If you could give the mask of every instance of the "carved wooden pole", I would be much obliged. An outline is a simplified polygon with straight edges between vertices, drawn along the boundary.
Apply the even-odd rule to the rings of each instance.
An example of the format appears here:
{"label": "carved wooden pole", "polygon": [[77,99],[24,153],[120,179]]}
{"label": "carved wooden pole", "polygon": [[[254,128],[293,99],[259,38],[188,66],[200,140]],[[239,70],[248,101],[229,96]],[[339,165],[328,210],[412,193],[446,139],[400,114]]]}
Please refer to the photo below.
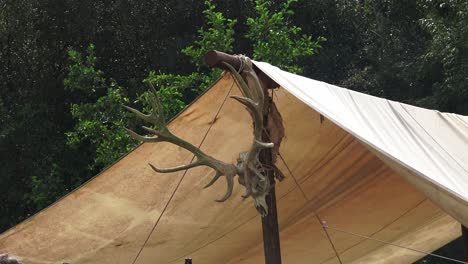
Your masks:
{"label": "carved wooden pole", "polygon": [[[267,174],[272,185],[270,192],[266,197],[266,201],[268,208],[268,214],[262,218],[262,224],[264,248],[265,262],[267,264],[281,264],[281,257],[279,233],[276,200],[274,171],[268,169]],[[270,142],[271,131],[268,131],[271,126],[267,123],[272,121],[268,116],[270,108],[272,103],[271,99],[268,95],[268,90],[279,86],[272,80],[260,71],[256,72],[264,89],[265,97],[265,106],[266,112],[264,112],[264,126],[265,130],[262,135],[263,141],[266,142]],[[210,51],[204,55],[204,61],[208,66],[226,69],[223,63],[224,62],[231,64],[237,71],[241,66],[241,60],[239,56],[231,55],[222,52],[214,51]],[[274,167],[274,158],[271,149],[264,149],[260,154],[260,162],[267,167]],[[276,107],[273,108],[276,112]]]}

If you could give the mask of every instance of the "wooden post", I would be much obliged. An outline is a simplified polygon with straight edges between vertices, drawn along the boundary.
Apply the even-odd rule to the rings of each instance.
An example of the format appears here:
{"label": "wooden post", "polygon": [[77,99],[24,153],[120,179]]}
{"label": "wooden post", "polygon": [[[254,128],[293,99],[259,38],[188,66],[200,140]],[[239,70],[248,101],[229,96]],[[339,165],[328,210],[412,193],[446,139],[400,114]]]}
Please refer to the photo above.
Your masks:
{"label": "wooden post", "polygon": [[213,51],[209,51],[205,54],[203,59],[206,65],[210,67],[221,68],[219,69],[227,70],[226,66],[221,62],[225,62],[233,66],[238,71],[241,65],[241,60],[239,56],[227,54],[222,52],[211,50]]}
{"label": "wooden post", "polygon": [[[265,264],[282,264],[281,255],[280,244],[278,223],[276,201],[275,187],[273,187],[270,192],[266,199],[268,207],[268,215],[262,218],[263,241],[264,247]],[[274,178],[270,177],[270,178],[274,184]]]}
{"label": "wooden post", "polygon": [[[268,208],[268,214],[261,219],[262,225],[264,247],[265,263],[268,264],[281,264],[281,257],[279,232],[276,201],[274,171],[268,170],[267,175],[269,178],[272,185],[269,195],[266,196],[266,201]],[[222,62],[226,62],[232,65],[235,69],[239,70],[241,63],[239,56],[232,55],[216,51],[210,51],[205,54],[204,59],[205,62],[208,66],[226,69]],[[277,84],[263,73],[257,72],[262,85],[265,89],[265,104],[271,103],[268,97],[268,89],[277,87]],[[271,149],[261,151],[259,159],[261,163],[270,167],[273,165],[273,157]],[[262,136],[264,142],[270,142],[269,135],[269,131],[264,131]],[[268,129],[268,113],[264,118],[264,127]]]}
{"label": "wooden post", "polygon": [[[278,222],[275,187],[275,179],[273,170],[268,170],[267,175],[269,178],[272,185],[270,192],[266,197],[266,201],[268,208],[268,214],[262,218],[263,242],[264,246],[265,264],[282,264]],[[272,168],[274,164],[272,149],[264,149],[259,155],[260,163]],[[265,97],[265,104],[266,108],[270,109],[270,105],[272,102],[268,96],[268,89],[274,88],[268,79],[263,73],[262,78],[259,78],[264,89]],[[262,135],[263,142],[271,142],[270,136],[268,136],[273,134],[267,129],[270,127],[268,123],[269,122],[268,113],[266,113],[263,119],[265,129]]]}
{"label": "wooden post", "polygon": [[462,239],[464,250],[464,261],[467,262],[468,262],[468,228],[462,225],[461,224],[462,234]]}

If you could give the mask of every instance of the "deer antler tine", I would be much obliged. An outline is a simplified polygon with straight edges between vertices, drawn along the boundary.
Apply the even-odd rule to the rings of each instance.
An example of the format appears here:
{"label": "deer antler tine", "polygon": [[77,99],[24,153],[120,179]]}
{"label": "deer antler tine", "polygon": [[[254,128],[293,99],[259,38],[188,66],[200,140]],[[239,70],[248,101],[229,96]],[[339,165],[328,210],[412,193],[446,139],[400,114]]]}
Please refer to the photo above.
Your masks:
{"label": "deer antler tine", "polygon": [[145,121],[152,123],[158,122],[152,114],[144,114],[141,112],[133,108],[127,106],[123,106],[124,108],[133,113],[138,117]]}
{"label": "deer antler tine", "polygon": [[146,131],[158,136],[162,136],[162,133],[161,132],[151,128],[144,126],[141,127]]}
{"label": "deer antler tine", "polygon": [[249,109],[253,111],[257,111],[258,105],[252,100],[250,98],[238,96],[232,95],[234,96],[229,96],[232,98],[249,108]]}
{"label": "deer antler tine", "polygon": [[150,163],[147,164],[155,171],[158,172],[160,172],[160,169],[154,166]]}
{"label": "deer antler tine", "polygon": [[254,140],[254,144],[258,147],[263,148],[272,148],[274,147],[274,143],[267,143],[256,140]]}
{"label": "deer antler tine", "polygon": [[159,173],[168,173],[175,172],[183,170],[185,170],[199,166],[205,165],[203,164],[197,161],[197,162],[192,163],[175,167],[169,168],[158,168],[149,163],[149,165],[153,170]]}
{"label": "deer antler tine", "polygon": [[203,188],[207,188],[211,186],[222,176],[223,176],[223,173],[219,171],[216,171],[216,172],[215,176],[211,179],[209,183],[204,186]]}
{"label": "deer antler tine", "polygon": [[219,202],[223,202],[227,200],[231,195],[233,190],[234,180],[234,175],[226,175],[227,187],[227,191],[223,197],[223,198],[215,200],[215,201]]}
{"label": "deer antler tine", "polygon": [[124,128],[131,137],[137,140],[145,142],[160,142],[161,140],[160,138],[156,137],[148,137],[142,136],[131,130],[127,128]]}
{"label": "deer antler tine", "polygon": [[245,96],[249,98],[253,98],[249,88],[247,84],[242,77],[229,63],[223,62],[222,62],[228,69],[238,82],[242,91],[242,92]]}
{"label": "deer antler tine", "polygon": [[152,83],[149,80],[148,85],[150,88],[152,93],[151,102],[153,110],[153,114],[155,112],[157,112],[157,117],[159,124],[156,125],[163,126],[165,123],[165,116],[163,108],[156,90]]}
{"label": "deer antler tine", "polygon": [[244,199],[245,199],[251,196],[252,192],[251,188],[249,187],[251,186],[246,186],[246,193],[243,195],[240,196]]}
{"label": "deer antler tine", "polygon": [[246,60],[245,62],[246,66],[245,67],[249,69],[244,73],[248,76],[245,77],[252,82],[248,82],[250,86],[255,94],[255,98],[252,99],[255,99],[261,105],[261,109],[263,108],[264,96],[264,92],[259,80],[258,77],[253,69],[252,62],[251,60]]}

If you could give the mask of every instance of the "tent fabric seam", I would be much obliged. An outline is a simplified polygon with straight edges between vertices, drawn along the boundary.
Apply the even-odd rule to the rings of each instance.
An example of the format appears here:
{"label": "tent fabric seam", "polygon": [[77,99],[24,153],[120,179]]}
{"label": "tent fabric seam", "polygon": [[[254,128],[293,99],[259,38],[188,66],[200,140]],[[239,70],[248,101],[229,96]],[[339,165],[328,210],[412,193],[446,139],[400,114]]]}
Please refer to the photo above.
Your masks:
{"label": "tent fabric seam", "polygon": [[[366,236],[372,237],[383,230],[410,213],[414,210],[420,206],[426,201],[429,199],[425,198],[419,202],[415,205],[407,210],[401,215],[397,218],[396,218],[389,223],[385,225],[378,230]],[[360,245],[364,242],[368,240],[367,239],[363,239],[353,245],[348,247],[341,252],[339,253],[342,254],[350,250],[355,247]],[[321,263],[325,263],[331,259],[332,258],[328,259]]]}
{"label": "tent fabric seam", "polygon": [[[419,202],[413,207],[404,212],[403,214],[386,225],[378,230],[372,233],[371,236],[375,235],[376,234],[397,221],[422,204],[428,198],[424,198],[423,200]],[[285,166],[293,179],[295,180],[298,187],[301,191],[302,195],[303,194],[306,201],[310,201],[305,194],[301,187],[297,182],[295,177],[293,173],[290,169],[289,166],[283,158],[279,153],[279,156],[285,165]],[[330,234],[324,229],[322,230],[326,235],[336,256],[340,263],[343,263],[340,256],[338,251],[335,247]],[[319,225],[323,225],[322,224],[321,218],[318,211],[321,210],[318,208],[317,210],[313,210],[313,213],[316,217],[319,223]],[[366,240],[361,240],[354,245],[346,249],[342,252],[340,253],[343,253],[356,246],[360,244]],[[328,259],[321,263],[324,263],[336,257],[333,257]],[[344,138],[348,135],[346,135],[340,139],[339,142]],[[344,196],[337,201],[334,202],[337,202],[342,199],[344,199]],[[307,205],[305,205],[299,210],[301,210]],[[332,147],[336,147],[337,144]],[[311,175],[309,178],[312,177]]]}
{"label": "tent fabric seam", "polygon": [[[293,179],[296,185],[299,189],[305,200],[308,201],[308,199],[304,191],[301,187],[298,181],[292,172],[292,171],[289,166],[284,159],[282,155],[278,151],[278,156],[279,156],[281,160],[284,164],[289,173]],[[289,194],[289,193],[290,192],[286,193]]]}
{"label": "tent fabric seam", "polygon": [[[349,134],[347,134],[340,138],[336,144],[335,143],[331,149],[325,154],[323,159],[319,160],[317,163],[318,166],[315,167],[312,172],[309,173],[311,174],[303,178],[300,182],[301,183],[302,183],[314,176],[312,175],[321,169],[330,162],[333,158],[333,157],[327,158],[329,159],[326,158],[339,144],[343,142],[348,135]],[[341,151],[342,151],[349,147],[353,142],[352,140],[344,145],[340,150]]]}
{"label": "tent fabric seam", "polygon": [[413,119],[415,123],[417,123],[420,128],[426,133],[426,135],[430,137],[433,141],[435,143],[454,161],[458,166],[466,172],[468,173],[468,170],[458,162],[458,160],[454,158],[452,154],[447,151],[431,134],[429,134],[427,130],[410,114],[406,108],[401,105],[401,103],[400,102],[400,107]]}
{"label": "tent fabric seam", "polygon": [[[332,227],[328,226],[327,229],[329,229],[352,236],[357,237],[359,237],[365,241],[369,240],[378,242],[385,245],[407,250],[419,253],[421,257],[428,256],[432,256],[444,259],[454,261],[452,262],[463,263],[468,264],[468,262],[463,261],[456,259],[451,258],[441,255],[436,254],[429,252],[427,252],[417,249],[406,246],[404,246],[373,237],[364,235],[349,231],[334,227]],[[434,222],[444,216],[440,216],[435,219],[431,219],[430,223],[431,222]],[[421,229],[421,227],[415,230],[416,231],[417,231]]]}

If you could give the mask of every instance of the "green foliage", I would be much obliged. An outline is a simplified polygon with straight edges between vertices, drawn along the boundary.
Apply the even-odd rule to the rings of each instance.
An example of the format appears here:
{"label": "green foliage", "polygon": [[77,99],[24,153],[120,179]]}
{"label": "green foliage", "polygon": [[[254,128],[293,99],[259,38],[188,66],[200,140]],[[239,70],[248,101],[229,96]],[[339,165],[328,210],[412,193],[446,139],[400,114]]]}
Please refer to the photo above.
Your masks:
{"label": "green foliage", "polygon": [[[468,2],[463,0],[443,1],[437,1],[421,0],[420,4],[424,10],[426,15],[420,22],[424,28],[429,33],[432,38],[428,50],[421,57],[424,65],[430,65],[440,71],[440,78],[433,84],[434,92],[430,97],[424,99],[423,102],[427,104],[432,102],[433,106],[441,110],[468,114],[468,43]],[[440,68],[436,68],[438,64]]]}
{"label": "green foliage", "polygon": [[31,189],[31,193],[27,194],[27,199],[34,205],[37,210],[39,210],[49,205],[62,196],[64,192],[61,188],[65,185],[63,177],[60,176],[64,175],[60,172],[61,169],[59,165],[55,163],[52,163],[50,174],[43,176],[32,176],[30,184]]}
{"label": "green foliage", "polygon": [[123,88],[115,85],[117,84],[111,84],[107,91],[107,94],[101,97],[94,103],[89,103],[73,104],[71,112],[76,121],[75,127],[73,131],[67,133],[68,139],[68,143],[73,146],[80,144],[90,144],[96,148],[95,161],[93,165],[101,168],[112,163],[129,151],[136,145],[122,128],[130,125],[128,120],[132,120],[132,116],[122,109],[122,105],[128,104],[128,98],[124,95]]}
{"label": "green foliage", "polygon": [[206,22],[207,28],[202,27],[197,31],[198,35],[198,39],[194,41],[194,44],[190,45],[182,50],[182,52],[190,57],[190,61],[200,69],[202,62],[203,55],[210,50],[220,50],[226,52],[232,52],[234,40],[234,27],[237,22],[237,19],[228,19],[224,17],[223,13],[215,11],[216,6],[214,5],[212,1],[207,0],[205,3],[206,8],[203,12]]}
{"label": "green foliage", "polygon": [[[70,146],[77,147],[81,144],[90,144],[95,147],[94,163],[90,165],[92,169],[101,168],[110,164],[129,151],[136,145],[123,128],[130,125],[135,121],[129,113],[122,108],[122,105],[128,104],[129,100],[125,92],[124,88],[120,87],[113,81],[106,82],[101,71],[95,68],[96,58],[94,55],[94,45],[90,44],[87,50],[86,59],[82,59],[82,55],[78,51],[71,49],[68,52],[71,63],[69,67],[69,72],[64,81],[65,88],[71,91],[79,91],[84,94],[86,98],[98,98],[94,101],[75,103],[71,105],[71,112],[72,116],[75,120],[75,126],[73,130],[66,133],[67,137],[67,142]],[[107,93],[100,96],[103,90]]]}
{"label": "green foliage", "polygon": [[[156,89],[165,113],[167,118],[169,119],[174,116],[183,109],[186,105],[184,101],[184,96],[188,91],[184,91],[194,83],[198,77],[196,73],[192,73],[191,75],[184,76],[182,75],[161,73],[157,74],[153,71],[151,71],[148,77],[143,82],[152,82]],[[139,97],[143,102],[148,102],[151,95],[150,91],[146,91]],[[151,110],[148,104],[146,103],[144,110],[148,112]]]}
{"label": "green foliage", "polygon": [[[223,13],[215,11],[216,6],[210,1],[205,1],[206,8],[203,12],[207,27],[202,27],[197,31],[198,35],[193,44],[186,47],[181,52],[190,57],[190,61],[195,65],[197,70],[188,75],[172,74],[168,73],[151,71],[148,76],[143,82],[152,82],[156,88],[166,114],[166,118],[170,119],[183,109],[187,103],[204,91],[208,86],[220,76],[221,71],[217,69],[207,70],[202,68],[202,58],[205,53],[210,50],[222,50],[228,52],[232,51],[234,40],[234,26],[238,20],[225,18]],[[139,100],[145,104],[144,110],[150,111],[146,102],[149,100],[150,92],[146,91],[139,96]]]}
{"label": "green foliage", "polygon": [[[124,125],[133,128],[138,125],[120,106],[124,104],[135,104],[148,110],[146,89],[141,81],[145,78],[155,83],[170,118],[209,86],[221,74],[202,67],[199,59],[207,50],[214,49],[235,53],[244,53],[258,60],[263,60],[303,75],[379,96],[446,111],[467,114],[466,70],[467,64],[467,0],[394,0],[252,1],[202,1],[172,0],[163,1],[18,0],[4,2],[0,11],[0,164],[0,231],[22,220],[84,182],[134,145],[122,130]],[[326,46],[320,47],[323,39],[307,36],[327,36]],[[320,48],[320,53],[310,57]]]}
{"label": "green foliage", "polygon": [[65,89],[72,91],[82,91],[87,94],[94,93],[98,90],[101,89],[101,90],[105,88],[105,80],[103,76],[103,72],[95,68],[96,59],[95,54],[95,44],[90,44],[86,50],[87,54],[85,58],[83,58],[82,54],[76,50],[71,48],[67,53],[71,63],[68,68],[68,73],[64,81],[64,85]]}
{"label": "green foliage", "polygon": [[352,89],[382,97],[414,104],[417,99],[426,97],[432,91],[421,81],[422,77],[418,69],[420,64],[417,59],[424,51],[427,44],[428,37],[418,23],[421,13],[419,8],[415,1],[392,0],[376,1],[364,1],[352,2],[343,0],[339,6],[339,14],[345,23],[349,25],[350,37],[347,41],[353,44],[352,49],[348,51],[346,62],[341,68],[345,70],[347,74],[336,83]]}
{"label": "green foliage", "polygon": [[321,47],[320,43],[326,40],[323,36],[313,40],[311,36],[304,35],[300,35],[301,28],[292,24],[290,18],[295,12],[289,7],[298,0],[288,0],[281,5],[278,11],[271,11],[272,2],[267,0],[255,0],[256,17],[248,17],[247,22],[249,30],[246,35],[253,43],[253,59],[258,60],[265,61],[289,71],[299,73],[303,72],[303,68],[298,65],[299,59],[312,55]]}
{"label": "green foliage", "polygon": [[47,201],[48,197],[46,187],[47,189],[47,185],[43,183],[41,179],[36,176],[32,176],[31,179],[32,191],[30,196],[32,201],[36,206],[37,209],[43,208],[48,204]]}
{"label": "green foliage", "polygon": [[[64,81],[65,89],[81,93],[81,97],[87,98],[88,102],[82,101],[71,105],[71,113],[76,122],[73,130],[67,133],[68,144],[76,147],[82,144],[90,144],[95,147],[95,159],[90,169],[101,168],[110,164],[134,147],[136,142],[130,139],[123,127],[132,127],[136,125],[134,119],[130,118],[131,114],[120,106],[129,104],[130,100],[124,89],[112,81],[105,80],[103,72],[95,68],[96,60],[95,53],[95,47],[92,43],[87,49],[85,58],[80,52],[73,49],[68,49],[68,55],[71,63],[68,69],[68,74]],[[171,74],[160,72],[151,71],[144,82],[151,81],[156,87],[166,114],[166,118],[170,119],[184,108],[188,102],[205,89],[213,81],[219,76],[220,71],[212,71],[206,75],[195,72],[188,75]],[[207,22],[208,28],[198,30],[199,36],[195,43],[182,51],[189,56],[199,69],[200,65],[199,60],[202,54],[211,49],[219,49],[228,50],[232,48],[235,20],[225,19],[221,12],[215,12],[215,6],[209,1],[205,2],[207,8],[203,13]],[[148,112],[149,92],[144,92],[135,98],[135,102],[141,105]],[[106,94],[102,95],[103,90],[107,90]]]}

